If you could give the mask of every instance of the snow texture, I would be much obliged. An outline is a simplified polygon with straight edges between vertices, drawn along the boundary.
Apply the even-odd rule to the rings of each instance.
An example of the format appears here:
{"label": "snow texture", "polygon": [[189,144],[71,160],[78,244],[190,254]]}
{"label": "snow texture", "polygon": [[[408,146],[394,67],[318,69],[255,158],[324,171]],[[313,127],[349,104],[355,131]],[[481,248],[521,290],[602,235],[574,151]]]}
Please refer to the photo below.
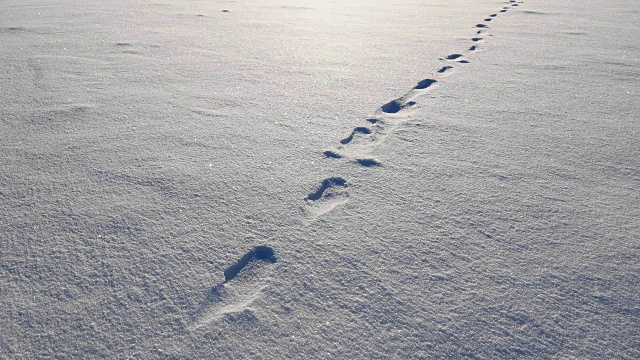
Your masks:
{"label": "snow texture", "polygon": [[639,2],[624,0],[511,1],[443,0],[241,0],[130,0],[92,1],[0,0],[0,359],[81,359],[102,358],[181,359],[388,359],[476,358],[481,359],[640,359],[640,123]]}

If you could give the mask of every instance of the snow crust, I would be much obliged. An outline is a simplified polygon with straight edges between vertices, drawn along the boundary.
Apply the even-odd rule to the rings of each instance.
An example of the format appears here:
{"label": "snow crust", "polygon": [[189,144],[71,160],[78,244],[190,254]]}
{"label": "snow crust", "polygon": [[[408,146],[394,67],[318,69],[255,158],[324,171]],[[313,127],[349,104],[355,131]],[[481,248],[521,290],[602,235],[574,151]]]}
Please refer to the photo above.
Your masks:
{"label": "snow crust", "polygon": [[[598,1],[347,0],[343,1],[286,0],[208,1],[186,0],[43,1],[3,0],[0,10],[0,359],[95,358],[243,359],[324,358],[636,359],[640,357],[639,130],[640,48],[634,39],[640,27],[640,4],[626,0]],[[264,244],[276,253],[269,261],[240,261]],[[240,267],[225,284],[225,271],[236,264]]]}

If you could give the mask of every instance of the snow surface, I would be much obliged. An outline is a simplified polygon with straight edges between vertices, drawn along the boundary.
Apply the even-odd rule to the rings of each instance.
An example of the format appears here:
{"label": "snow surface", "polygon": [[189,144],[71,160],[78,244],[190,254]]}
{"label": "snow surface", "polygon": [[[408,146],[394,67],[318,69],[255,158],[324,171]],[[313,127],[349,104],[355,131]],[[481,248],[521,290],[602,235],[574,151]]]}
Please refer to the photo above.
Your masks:
{"label": "snow surface", "polygon": [[[259,359],[306,358],[512,358],[640,359],[640,146],[639,137],[640,83],[640,2],[623,0],[600,1],[354,0],[210,0],[1,0],[0,5],[0,358],[171,358]],[[272,247],[278,261],[238,261],[260,244]],[[225,269],[240,262],[243,270],[225,284]]]}

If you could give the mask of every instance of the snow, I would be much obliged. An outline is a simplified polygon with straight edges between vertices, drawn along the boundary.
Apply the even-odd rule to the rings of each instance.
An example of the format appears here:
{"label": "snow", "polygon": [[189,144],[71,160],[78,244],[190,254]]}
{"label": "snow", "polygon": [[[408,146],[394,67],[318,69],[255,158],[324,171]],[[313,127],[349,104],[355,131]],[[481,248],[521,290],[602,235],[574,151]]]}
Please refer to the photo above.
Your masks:
{"label": "snow", "polygon": [[[0,358],[523,358],[640,358],[639,162],[640,48],[633,40],[640,25],[640,4],[627,1],[527,0],[523,2],[454,0],[396,1],[245,0],[241,1],[116,0],[111,2],[8,0],[0,1],[0,305]],[[278,261],[250,260],[235,277],[224,284],[226,270],[259,245],[272,246]]]}

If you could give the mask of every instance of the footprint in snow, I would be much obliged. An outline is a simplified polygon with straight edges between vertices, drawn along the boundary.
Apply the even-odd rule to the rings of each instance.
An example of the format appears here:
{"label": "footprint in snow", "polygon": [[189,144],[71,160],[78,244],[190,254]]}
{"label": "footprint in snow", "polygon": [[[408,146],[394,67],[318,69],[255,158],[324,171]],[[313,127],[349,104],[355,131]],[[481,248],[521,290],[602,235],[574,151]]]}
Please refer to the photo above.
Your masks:
{"label": "footprint in snow", "polygon": [[347,190],[348,184],[346,180],[340,177],[331,177],[323,180],[319,187],[305,198],[305,204],[303,210],[306,215],[310,218],[316,218],[333,210],[338,206],[347,202],[348,200],[349,194]]}
{"label": "footprint in snow", "polygon": [[210,289],[207,293],[205,298],[192,316],[193,320],[188,329],[193,331],[225,318],[232,320],[243,319],[250,320],[256,318],[250,305],[262,295],[262,291],[267,287],[267,278],[253,274],[244,277],[238,283],[228,284],[243,270],[259,262],[273,263],[277,262],[274,250],[268,246],[256,246],[224,271],[225,281]]}
{"label": "footprint in snow", "polygon": [[344,145],[349,143],[353,141],[356,136],[361,135],[368,135],[372,133],[372,132],[369,128],[363,127],[356,127],[348,137],[341,140],[340,143]]}
{"label": "footprint in snow", "polygon": [[454,68],[451,66],[444,66],[438,70],[436,71],[441,74],[445,73],[450,70]]}
{"label": "footprint in snow", "polygon": [[419,90],[423,90],[429,88],[433,86],[437,83],[437,80],[431,79],[425,79],[418,82],[418,84],[413,88]]}

